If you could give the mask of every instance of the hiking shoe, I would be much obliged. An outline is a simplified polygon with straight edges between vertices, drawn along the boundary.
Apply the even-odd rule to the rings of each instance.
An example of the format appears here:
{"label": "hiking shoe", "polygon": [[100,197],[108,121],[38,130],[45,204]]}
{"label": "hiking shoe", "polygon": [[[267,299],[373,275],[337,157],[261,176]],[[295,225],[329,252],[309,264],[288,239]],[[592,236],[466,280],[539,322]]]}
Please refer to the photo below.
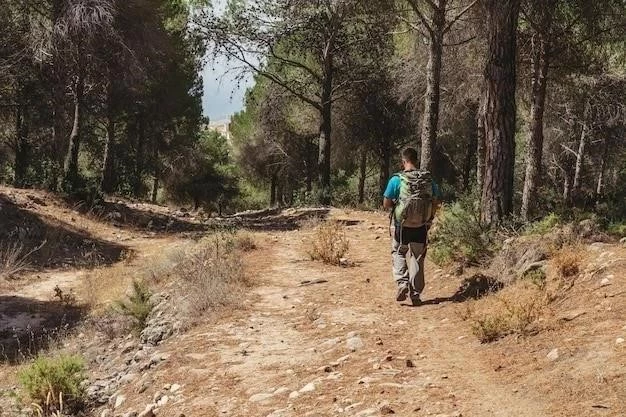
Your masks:
{"label": "hiking shoe", "polygon": [[411,301],[413,306],[418,306],[422,304],[421,298],[419,293],[412,293],[410,296]]}
{"label": "hiking shoe", "polygon": [[409,287],[407,283],[403,283],[398,286],[398,288],[396,296],[396,301],[400,302],[406,300],[407,297],[409,293]]}

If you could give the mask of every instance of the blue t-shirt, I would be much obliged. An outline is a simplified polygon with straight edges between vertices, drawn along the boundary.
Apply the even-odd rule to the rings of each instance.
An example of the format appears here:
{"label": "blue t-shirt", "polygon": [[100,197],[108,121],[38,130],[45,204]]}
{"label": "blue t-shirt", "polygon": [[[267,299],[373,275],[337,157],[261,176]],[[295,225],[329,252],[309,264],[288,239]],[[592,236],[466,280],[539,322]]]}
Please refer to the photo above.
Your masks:
{"label": "blue t-shirt", "polygon": [[[384,193],[384,197],[394,201],[398,200],[400,192],[401,180],[399,175],[394,175],[389,181]],[[433,179],[432,184],[432,189],[433,197],[440,199],[441,194],[438,186]]]}

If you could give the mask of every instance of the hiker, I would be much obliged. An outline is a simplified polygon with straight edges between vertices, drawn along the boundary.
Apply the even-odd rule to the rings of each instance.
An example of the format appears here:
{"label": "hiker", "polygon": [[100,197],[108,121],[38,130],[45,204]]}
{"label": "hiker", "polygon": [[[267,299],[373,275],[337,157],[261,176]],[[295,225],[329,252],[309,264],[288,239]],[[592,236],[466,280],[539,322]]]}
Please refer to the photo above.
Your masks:
{"label": "hiker", "polygon": [[393,223],[392,250],[392,265],[393,277],[398,285],[396,299],[399,303],[410,297],[413,305],[421,304],[420,295],[424,288],[424,259],[426,254],[428,230],[439,204],[439,190],[429,171],[417,169],[417,161],[418,155],[416,149],[408,147],[401,151],[403,171],[394,175],[389,181],[384,194],[383,207],[392,211],[390,223]]}

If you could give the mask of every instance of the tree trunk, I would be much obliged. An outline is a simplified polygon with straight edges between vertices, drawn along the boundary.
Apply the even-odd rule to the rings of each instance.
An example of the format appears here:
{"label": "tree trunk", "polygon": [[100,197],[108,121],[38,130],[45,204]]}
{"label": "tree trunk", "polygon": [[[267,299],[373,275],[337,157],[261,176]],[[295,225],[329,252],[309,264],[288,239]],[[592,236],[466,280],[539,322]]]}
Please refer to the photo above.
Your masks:
{"label": "tree trunk", "polygon": [[485,112],[484,102],[482,99],[480,105],[476,118],[476,124],[477,128],[476,132],[477,136],[476,159],[477,164],[476,169],[477,191],[479,196],[482,196],[482,191],[484,182],[485,162],[485,124],[484,126],[485,118],[484,112]]}
{"label": "tree trunk", "polygon": [[135,166],[133,190],[133,195],[138,198],[141,197],[143,190],[143,172],[144,156],[145,134],[145,125],[144,116],[142,112],[137,115],[136,136],[136,145]]}
{"label": "tree trunk", "polygon": [[324,77],[322,85],[321,98],[321,108],[320,112],[321,120],[319,135],[319,143],[318,168],[320,188],[320,194],[319,203],[323,205],[329,205],[331,202],[331,139],[332,96],[333,76],[333,59],[329,51],[325,60]]}
{"label": "tree trunk", "polygon": [[563,187],[563,199],[565,203],[569,203],[571,200],[571,186],[572,182],[571,180],[571,176],[568,172],[564,171],[563,174],[564,174]]}
{"label": "tree trunk", "polygon": [[380,173],[379,180],[379,196],[383,197],[390,176],[391,156],[390,138],[385,136],[382,140],[381,147]]}
{"label": "tree trunk", "polygon": [[583,115],[581,132],[579,142],[578,150],[576,158],[575,169],[572,187],[572,192],[575,198],[580,191],[582,171],[584,158],[585,156],[586,144],[588,136],[588,125],[587,121],[589,116],[590,110],[590,105],[587,101]]}
{"label": "tree trunk", "polygon": [[153,179],[153,183],[151,195],[151,201],[154,205],[157,201],[159,184],[160,171],[159,166],[159,149],[156,143],[154,149],[154,160],[153,162],[154,166]]}
{"label": "tree trunk", "polygon": [[276,194],[277,178],[277,174],[273,173],[271,177],[270,188],[270,207],[274,207],[276,204]]}
{"label": "tree trunk", "polygon": [[110,112],[107,116],[106,135],[103,159],[103,167],[100,184],[101,192],[110,193],[113,191],[113,175],[114,153],[113,147],[115,143],[115,127],[116,129],[115,121],[112,114]]}
{"label": "tree trunk", "polygon": [[433,154],[436,143],[439,116],[440,96],[441,67],[442,63],[444,29],[445,25],[445,6],[433,10],[433,18],[432,25],[433,32],[430,37],[429,54],[427,68],[427,81],[421,137],[421,157],[420,168],[432,171]]}
{"label": "tree trunk", "polygon": [[603,150],[599,170],[597,183],[596,190],[596,201],[599,201],[603,193],[604,183],[604,178],[606,167],[606,161],[608,157],[609,143],[606,137],[603,142]]}
{"label": "tree trunk", "polygon": [[520,0],[486,0],[488,35],[488,48],[485,72],[485,138],[486,146],[484,182],[481,203],[481,220],[484,224],[491,225],[499,223],[512,211],[515,145],[514,141],[516,116],[515,92],[516,76],[516,37]]}
{"label": "tree trunk", "polygon": [[159,180],[158,176],[155,175],[153,179],[153,183],[151,197],[151,202],[156,205],[157,201],[159,185]]}
{"label": "tree trunk", "polygon": [[25,106],[19,105],[16,108],[15,123],[16,134],[14,168],[14,185],[17,189],[25,186],[26,174],[27,169],[29,152],[28,135],[28,130],[25,113]]}
{"label": "tree trunk", "polygon": [[367,160],[367,149],[364,145],[361,150],[361,155],[359,171],[358,197],[358,203],[363,205],[365,198],[365,184],[366,180]]}
{"label": "tree trunk", "polygon": [[64,188],[74,190],[78,184],[78,161],[80,145],[80,137],[82,125],[82,103],[84,86],[83,85],[83,80],[80,76],[75,86],[73,126],[69,139],[69,145],[64,164]]}
{"label": "tree trunk", "polygon": [[467,146],[467,153],[465,156],[463,166],[463,189],[466,193],[470,189],[471,181],[471,176],[474,159],[476,158],[478,142],[477,131],[477,123],[476,125],[478,104],[474,101],[468,100],[467,104],[469,113],[466,121],[467,125],[466,129],[468,133]]}
{"label": "tree trunk", "polygon": [[534,203],[537,199],[537,187],[541,173],[542,158],[544,137],[544,125],[543,120],[545,107],[549,62],[547,50],[548,46],[544,35],[537,33],[533,39],[533,47],[532,66],[533,70],[532,77],[532,93],[531,116],[526,156],[526,168],[521,210],[521,215],[524,220],[528,220],[533,208]]}

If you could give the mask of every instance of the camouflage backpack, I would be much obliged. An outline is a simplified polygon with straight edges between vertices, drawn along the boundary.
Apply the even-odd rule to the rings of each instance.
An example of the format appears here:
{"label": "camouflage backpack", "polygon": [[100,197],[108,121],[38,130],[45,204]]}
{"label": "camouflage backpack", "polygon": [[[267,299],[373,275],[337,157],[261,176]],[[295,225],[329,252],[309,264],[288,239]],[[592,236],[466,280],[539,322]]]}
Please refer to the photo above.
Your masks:
{"label": "camouflage backpack", "polygon": [[400,179],[401,182],[399,196],[398,200],[394,209],[394,215],[396,220],[406,227],[419,227],[427,223],[430,219],[432,215],[432,204],[433,200],[432,181],[432,176],[430,172],[425,170],[414,170],[396,174]]}

